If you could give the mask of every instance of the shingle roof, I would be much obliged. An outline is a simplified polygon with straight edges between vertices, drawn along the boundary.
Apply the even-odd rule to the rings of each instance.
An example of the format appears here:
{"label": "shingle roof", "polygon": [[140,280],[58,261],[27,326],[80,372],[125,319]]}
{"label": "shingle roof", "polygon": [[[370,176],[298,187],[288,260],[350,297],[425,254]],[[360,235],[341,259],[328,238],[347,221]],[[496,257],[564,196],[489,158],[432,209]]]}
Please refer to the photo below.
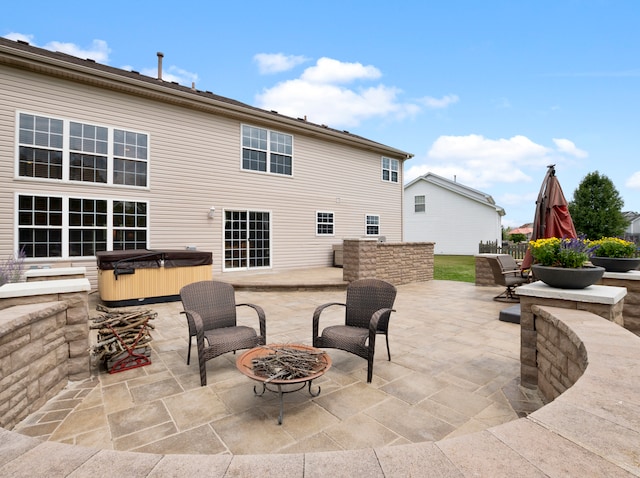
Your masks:
{"label": "shingle roof", "polygon": [[[351,133],[345,130],[339,130],[307,121],[306,118],[294,118],[279,114],[274,111],[268,111],[207,91],[203,91],[153,77],[147,76],[135,71],[128,71],[99,63],[91,59],[82,59],[62,52],[52,51],[33,46],[23,41],[15,41],[0,37],[0,64],[7,64],[18,67],[36,69],[35,64],[39,62],[43,64],[42,68],[50,72],[52,68],[76,70],[76,73],[81,73],[112,82],[126,82],[139,88],[151,90],[159,90],[168,95],[180,95],[196,102],[209,105],[213,102],[219,106],[229,108],[248,115],[260,116],[264,120],[269,120],[286,124],[290,127],[297,126],[320,135],[326,135],[373,149],[379,150],[406,159],[413,158],[413,154],[385,145]],[[44,63],[48,63],[48,68],[44,68]]]}

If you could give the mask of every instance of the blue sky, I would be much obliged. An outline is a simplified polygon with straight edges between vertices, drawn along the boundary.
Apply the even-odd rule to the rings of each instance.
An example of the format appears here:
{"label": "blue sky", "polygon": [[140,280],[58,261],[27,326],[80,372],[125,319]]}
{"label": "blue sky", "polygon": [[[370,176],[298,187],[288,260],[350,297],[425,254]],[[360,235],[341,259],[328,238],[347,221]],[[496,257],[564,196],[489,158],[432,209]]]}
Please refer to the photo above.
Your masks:
{"label": "blue sky", "polygon": [[533,220],[537,195],[548,164],[555,164],[558,178],[568,201],[586,174],[597,171],[611,179],[625,203],[623,210],[640,212],[640,83],[640,4],[637,0],[397,1],[360,0],[203,2],[113,1],[105,2],[35,0],[5,4],[0,19],[0,36],[23,39],[39,47],[61,51],[152,76],[157,74],[157,51],[164,52],[163,77],[269,110],[348,131],[414,154],[405,164],[406,182],[430,171],[491,195],[506,210],[503,226],[516,227]]}

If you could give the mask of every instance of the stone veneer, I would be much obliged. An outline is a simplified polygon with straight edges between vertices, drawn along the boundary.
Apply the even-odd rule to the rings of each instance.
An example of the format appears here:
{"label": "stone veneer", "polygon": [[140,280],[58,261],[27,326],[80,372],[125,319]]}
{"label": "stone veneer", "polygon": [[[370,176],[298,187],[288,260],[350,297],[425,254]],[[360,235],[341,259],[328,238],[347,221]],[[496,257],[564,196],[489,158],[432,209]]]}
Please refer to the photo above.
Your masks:
{"label": "stone veneer", "polygon": [[538,281],[533,283],[520,286],[518,290],[520,301],[521,348],[520,354],[521,370],[521,385],[530,388],[538,388],[538,349],[535,306],[547,306],[588,311],[620,326],[623,326],[623,307],[626,290],[621,287],[614,287],[598,285],[592,285],[587,288],[578,290],[554,288]]}
{"label": "stone veneer", "polygon": [[401,243],[381,242],[373,238],[356,238],[343,240],[343,279],[349,282],[360,279],[377,278],[398,285],[415,282],[432,280],[434,271],[434,243],[426,242],[409,242]]}
{"label": "stone veneer", "polygon": [[88,304],[89,283],[87,279],[59,280],[6,284],[0,288],[0,426],[11,428],[31,413],[37,410],[67,385],[68,381],[84,380],[90,377]]}
{"label": "stone veneer", "polygon": [[627,289],[627,294],[624,300],[623,314],[624,320],[624,327],[628,330],[640,336],[640,271],[631,271],[623,273],[618,273],[606,272],[599,283],[606,286],[612,286],[623,287]]}
{"label": "stone veneer", "polygon": [[524,476],[604,476],[626,477],[640,476],[640,399],[640,338],[619,326],[587,311],[534,305],[532,309],[547,341],[555,348],[554,361],[572,360],[578,368],[564,372],[568,389],[554,400],[526,417],[483,431],[440,441],[336,452],[258,455],[163,455],[102,450],[48,442],[0,429],[0,476],[46,476],[50,477],[123,475],[140,477],[195,476],[235,477],[239,476],[284,477],[364,476],[375,477],[437,476],[443,477],[484,476],[501,477]]}

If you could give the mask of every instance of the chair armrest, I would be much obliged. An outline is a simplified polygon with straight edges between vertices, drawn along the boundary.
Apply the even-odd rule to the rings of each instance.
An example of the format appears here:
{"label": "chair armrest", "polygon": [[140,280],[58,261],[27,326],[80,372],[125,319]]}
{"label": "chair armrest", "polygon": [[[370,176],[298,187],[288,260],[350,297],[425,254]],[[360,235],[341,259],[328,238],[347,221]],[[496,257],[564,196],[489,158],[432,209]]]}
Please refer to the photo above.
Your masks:
{"label": "chair armrest", "polygon": [[331,302],[333,303],[328,303],[318,306],[315,310],[313,316],[313,338],[318,337],[319,325],[319,319],[322,312],[327,308],[331,306],[336,306],[334,305],[346,307],[346,303]]}
{"label": "chair armrest", "polygon": [[181,312],[182,313],[186,314],[187,319],[191,334],[191,328],[195,333],[198,344],[202,343],[202,346],[204,346],[204,324],[202,319],[200,315],[194,311],[186,310]]}
{"label": "chair armrest", "polygon": [[372,318],[369,324],[369,328],[370,338],[372,333],[375,334],[377,333],[379,320],[381,319],[384,314],[393,312],[397,311],[394,309],[384,308],[376,311],[372,316]]}
{"label": "chair armrest", "polygon": [[255,304],[249,303],[241,303],[236,305],[236,307],[246,306],[251,308],[255,310],[258,316],[260,332],[260,336],[266,341],[266,315],[262,307]]}

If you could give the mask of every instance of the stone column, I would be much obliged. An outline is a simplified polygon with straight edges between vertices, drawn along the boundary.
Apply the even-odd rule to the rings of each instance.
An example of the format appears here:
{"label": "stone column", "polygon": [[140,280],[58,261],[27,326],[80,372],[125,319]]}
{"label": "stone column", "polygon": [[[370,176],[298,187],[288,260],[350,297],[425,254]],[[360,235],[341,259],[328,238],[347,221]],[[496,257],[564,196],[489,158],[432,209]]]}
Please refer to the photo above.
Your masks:
{"label": "stone column", "polygon": [[344,239],[343,244],[343,280],[350,282],[359,279],[376,278],[376,254],[378,241],[374,238],[355,238],[353,239]]}
{"label": "stone column", "polygon": [[624,273],[605,272],[600,284],[607,286],[612,286],[623,287],[627,289],[627,295],[625,296],[623,309],[624,327],[640,337],[640,271],[629,271]]}

